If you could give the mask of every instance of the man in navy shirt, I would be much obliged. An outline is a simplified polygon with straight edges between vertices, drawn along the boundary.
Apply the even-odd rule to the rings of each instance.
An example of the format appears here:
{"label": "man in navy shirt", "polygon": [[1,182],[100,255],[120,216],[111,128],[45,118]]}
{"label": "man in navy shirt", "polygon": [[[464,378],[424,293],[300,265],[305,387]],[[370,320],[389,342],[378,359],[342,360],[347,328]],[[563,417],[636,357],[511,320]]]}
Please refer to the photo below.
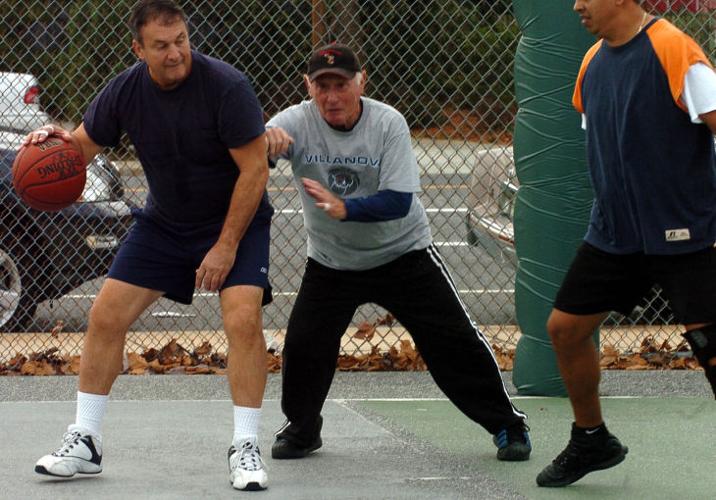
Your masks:
{"label": "man in navy shirt", "polygon": [[225,330],[229,344],[228,375],[234,406],[234,437],[229,452],[230,481],[235,489],[265,489],[267,478],[256,441],[266,377],[265,342],[263,337],[261,306],[271,302],[271,290],[267,279],[269,256],[269,230],[272,211],[266,192],[268,168],[262,109],[246,76],[227,64],[190,50],[185,13],[171,0],[142,0],[135,5],[129,22],[133,36],[132,47],[140,61],[111,80],[90,105],[80,125],[72,133],[50,125],[31,133],[25,142],[38,143],[55,134],[80,148],[87,162],[105,147],[117,146],[124,131],[134,145],[149,186],[145,209],[135,211],[135,223],[124,241],[91,310],[81,360],[76,419],[65,434],[60,449],[38,460],[35,470],[39,473],[63,477],[101,472],[101,425],[110,389],[122,366],[125,335],[132,322],[151,304],[162,296],[189,305],[195,288],[219,292]]}
{"label": "man in navy shirt", "polygon": [[574,7],[586,29],[601,38],[585,55],[574,92],[573,105],[582,114],[587,141],[587,157],[595,198],[588,231],[559,291],[547,325],[575,416],[570,440],[565,450],[536,477],[539,486],[556,487],[571,484],[590,472],[612,467],[623,461],[629,449],[606,429],[601,412],[598,392],[599,372],[598,354],[591,336],[612,309],[627,315],[655,283],[660,285],[679,323],[684,324],[685,336],[716,394],[716,247],[716,161],[713,134],[716,129],[716,75],[700,47],[689,37],[664,19],[654,18],[641,8],[638,0],[576,0]]}

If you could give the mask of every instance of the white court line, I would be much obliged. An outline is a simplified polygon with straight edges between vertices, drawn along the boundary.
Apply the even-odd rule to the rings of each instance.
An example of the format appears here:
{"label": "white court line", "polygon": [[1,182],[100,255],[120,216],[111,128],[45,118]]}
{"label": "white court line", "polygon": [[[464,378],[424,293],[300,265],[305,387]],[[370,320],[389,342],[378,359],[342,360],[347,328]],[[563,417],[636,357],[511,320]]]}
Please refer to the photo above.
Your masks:
{"label": "white court line", "polygon": [[[491,294],[514,293],[515,289],[467,289],[457,290],[461,294]],[[73,299],[94,299],[97,294],[69,294],[62,297]],[[217,296],[216,292],[200,292],[193,295],[194,298],[210,297]],[[288,296],[286,297],[296,296],[298,292],[273,292],[273,296]]]}
{"label": "white court line", "polygon": [[433,242],[434,245],[440,247],[464,247],[471,246],[469,243],[460,241],[454,242],[450,241],[446,241],[448,242]]}
{"label": "white court line", "polygon": [[[428,213],[467,213],[468,209],[464,207],[459,207],[457,208],[427,208],[424,210]],[[274,214],[302,214],[304,210],[300,209],[277,209]]]}
{"label": "white court line", "polygon": [[[449,401],[449,398],[352,398],[348,399],[342,398],[336,399],[328,399],[329,401],[340,402],[420,402]],[[536,396],[510,395],[510,399],[522,399],[526,400],[531,399],[568,399],[560,396],[551,397],[549,396]],[[600,399],[636,399],[647,398],[646,396],[600,396]],[[661,396],[653,398],[659,399]]]}
{"label": "white court line", "polygon": [[[329,399],[327,401],[338,403],[353,402],[430,402],[451,401],[447,398],[343,398]],[[124,400],[110,399],[109,403],[113,404],[124,403],[144,403],[148,402],[169,403],[183,402],[200,403],[231,403],[232,399],[177,399],[173,400],[165,399],[151,399],[133,400],[135,399]],[[39,401],[0,401],[0,406],[4,404],[14,404],[18,403],[29,404],[41,403],[46,404],[56,404],[75,403],[75,400],[43,400]],[[600,396],[600,399],[662,399],[664,396]],[[511,395],[510,400],[531,399],[554,399],[567,400],[563,397],[535,396],[519,396]],[[264,399],[263,402],[280,402],[280,399]]]}

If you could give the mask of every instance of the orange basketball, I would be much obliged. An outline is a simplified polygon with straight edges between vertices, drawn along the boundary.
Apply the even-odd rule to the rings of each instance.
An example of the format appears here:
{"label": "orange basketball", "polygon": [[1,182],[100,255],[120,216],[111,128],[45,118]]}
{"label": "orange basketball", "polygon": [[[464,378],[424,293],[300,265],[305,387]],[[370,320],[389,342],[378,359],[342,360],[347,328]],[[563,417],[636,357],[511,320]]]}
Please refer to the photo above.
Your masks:
{"label": "orange basketball", "polygon": [[74,203],[81,196],[86,180],[86,170],[84,160],[80,151],[71,144],[57,137],[51,137],[41,143],[24,145],[19,149],[13,164],[12,171],[13,185],[16,192],[25,203],[35,209],[47,211],[57,211]]}

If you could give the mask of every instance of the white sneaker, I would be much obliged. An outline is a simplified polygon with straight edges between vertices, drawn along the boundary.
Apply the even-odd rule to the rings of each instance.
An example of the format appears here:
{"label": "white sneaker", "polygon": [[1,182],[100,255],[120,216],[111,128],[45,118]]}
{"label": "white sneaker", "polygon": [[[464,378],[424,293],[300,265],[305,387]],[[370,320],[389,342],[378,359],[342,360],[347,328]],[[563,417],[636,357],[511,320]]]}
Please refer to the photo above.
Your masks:
{"label": "white sneaker", "polygon": [[254,438],[240,443],[238,448],[232,445],[228,451],[228,457],[230,473],[230,481],[234,489],[254,491],[267,489],[267,476],[265,466],[261,457],[259,448]]}
{"label": "white sneaker", "polygon": [[85,474],[99,474],[102,470],[101,461],[102,457],[101,438],[91,434],[74,425],[70,425],[64,434],[62,446],[52,453],[39,459],[35,466],[35,472],[42,474],[61,477],[73,477],[76,473]]}

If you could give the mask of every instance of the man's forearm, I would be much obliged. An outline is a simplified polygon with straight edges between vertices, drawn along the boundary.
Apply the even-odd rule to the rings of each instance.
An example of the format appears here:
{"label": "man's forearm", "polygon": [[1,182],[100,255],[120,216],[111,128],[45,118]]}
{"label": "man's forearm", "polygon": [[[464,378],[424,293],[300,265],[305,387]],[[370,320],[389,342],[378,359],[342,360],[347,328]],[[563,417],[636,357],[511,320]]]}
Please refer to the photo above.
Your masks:
{"label": "man's forearm", "polygon": [[242,173],[239,177],[235,185],[230,204],[218,242],[234,247],[237,247],[256,212],[264,193],[268,179],[268,169],[262,168]]}

